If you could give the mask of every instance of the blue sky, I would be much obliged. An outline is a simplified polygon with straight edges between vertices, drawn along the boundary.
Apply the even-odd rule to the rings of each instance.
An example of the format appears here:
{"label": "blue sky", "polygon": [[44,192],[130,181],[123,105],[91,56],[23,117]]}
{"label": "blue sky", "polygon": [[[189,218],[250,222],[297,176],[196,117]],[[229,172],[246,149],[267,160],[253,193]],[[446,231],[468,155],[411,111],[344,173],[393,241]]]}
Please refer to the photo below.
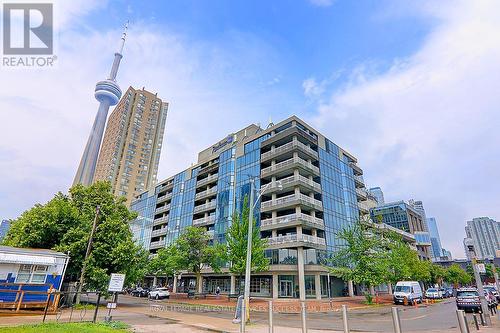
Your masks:
{"label": "blue sky", "polygon": [[124,91],[130,85],[139,88],[144,86],[170,103],[159,173],[160,179],[170,176],[196,161],[197,152],[250,123],[266,124],[269,118],[276,122],[296,113],[359,159],[368,186],[381,186],[388,201],[414,198],[423,200],[428,216],[436,216],[444,247],[463,258],[462,242],[465,222],[478,215],[500,219],[500,180],[495,173],[500,167],[500,149],[498,133],[500,96],[496,87],[500,86],[500,23],[495,15],[500,9],[497,1],[368,1],[324,0],[264,1],[143,1],[55,0],[58,63],[56,68],[43,70],[0,70],[0,115],[9,121],[0,134],[0,174],[8,176],[0,177],[0,216],[13,219],[34,204],[46,202],[57,191],[66,191],[72,181],[97,109],[93,94],[95,83],[107,75],[125,20],[131,22],[123,59],[117,80]]}

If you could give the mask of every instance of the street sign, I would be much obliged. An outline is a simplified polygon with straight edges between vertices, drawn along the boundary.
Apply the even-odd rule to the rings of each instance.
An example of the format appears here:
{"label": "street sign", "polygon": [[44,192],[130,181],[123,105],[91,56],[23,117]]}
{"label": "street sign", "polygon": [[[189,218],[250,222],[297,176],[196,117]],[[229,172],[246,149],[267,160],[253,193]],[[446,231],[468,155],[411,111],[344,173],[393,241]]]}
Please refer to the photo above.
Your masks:
{"label": "street sign", "polygon": [[486,274],[486,268],[484,263],[478,263],[477,265],[476,263],[476,268],[479,273],[482,274]]}
{"label": "street sign", "polygon": [[121,274],[113,273],[112,272],[108,288],[108,291],[113,292],[121,292],[123,289],[123,287],[125,279],[125,274]]}
{"label": "street sign", "polygon": [[107,308],[110,309],[116,309],[117,305],[117,303],[107,303]]}

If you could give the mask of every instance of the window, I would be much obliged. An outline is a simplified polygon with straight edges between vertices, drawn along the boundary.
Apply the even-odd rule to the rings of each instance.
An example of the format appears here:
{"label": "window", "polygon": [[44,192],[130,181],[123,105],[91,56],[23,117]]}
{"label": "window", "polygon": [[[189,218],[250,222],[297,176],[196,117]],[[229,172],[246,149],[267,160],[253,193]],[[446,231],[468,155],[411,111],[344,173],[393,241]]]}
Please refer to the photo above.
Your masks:
{"label": "window", "polygon": [[16,280],[17,283],[37,283],[41,284],[45,282],[48,266],[42,265],[27,265],[25,264],[20,266],[20,268]]}

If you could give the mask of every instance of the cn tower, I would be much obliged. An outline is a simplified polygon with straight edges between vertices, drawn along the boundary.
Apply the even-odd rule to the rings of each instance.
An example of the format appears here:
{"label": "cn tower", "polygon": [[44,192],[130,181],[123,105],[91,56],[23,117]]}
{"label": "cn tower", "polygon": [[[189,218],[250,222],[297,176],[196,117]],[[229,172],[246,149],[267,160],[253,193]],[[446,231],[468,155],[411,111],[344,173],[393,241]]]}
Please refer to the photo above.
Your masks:
{"label": "cn tower", "polygon": [[116,77],[120,62],[122,58],[122,54],[127,32],[128,21],[124,28],[119,49],[114,55],[114,61],[108,79],[97,82],[95,90],[95,98],[100,102],[97,114],[94,121],[93,126],[72,185],[81,184],[88,186],[92,184],[101,144],[106,122],[108,112],[110,107],[117,104],[122,94],[121,90],[116,81]]}

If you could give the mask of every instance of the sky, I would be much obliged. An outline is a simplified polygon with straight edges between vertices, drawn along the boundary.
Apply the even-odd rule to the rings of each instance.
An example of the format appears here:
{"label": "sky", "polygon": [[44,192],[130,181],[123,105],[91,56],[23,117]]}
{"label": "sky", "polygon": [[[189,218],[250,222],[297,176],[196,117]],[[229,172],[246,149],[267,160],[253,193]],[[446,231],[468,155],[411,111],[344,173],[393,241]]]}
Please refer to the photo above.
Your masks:
{"label": "sky", "polygon": [[245,1],[217,0],[210,1],[194,0],[145,1],[55,0],[57,65],[52,69],[0,69],[0,218],[14,218],[37,203],[45,203],[58,191],[66,192],[73,180],[99,104],[93,97],[94,84],[108,75],[124,22],[131,21],[117,81],[122,89],[145,87],[170,103],[159,171],[159,180],[168,177],[196,162],[197,152],[251,123],[279,122],[294,113],[358,158],[367,186],[381,186],[387,201],[415,199],[423,201],[428,217],[436,217],[443,245],[457,257],[464,257],[462,241],[466,221],[478,216],[500,219],[500,177],[494,172],[500,170],[500,87],[500,21],[497,16],[500,6],[498,1],[305,0]]}

